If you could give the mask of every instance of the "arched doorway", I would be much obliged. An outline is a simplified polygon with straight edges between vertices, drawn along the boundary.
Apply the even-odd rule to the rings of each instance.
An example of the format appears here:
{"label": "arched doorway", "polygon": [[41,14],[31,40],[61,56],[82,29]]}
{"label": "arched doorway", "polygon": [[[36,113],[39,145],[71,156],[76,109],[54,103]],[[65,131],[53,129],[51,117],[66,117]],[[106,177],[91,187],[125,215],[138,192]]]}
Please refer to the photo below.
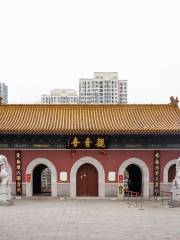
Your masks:
{"label": "arched doorway", "polygon": [[124,176],[125,180],[127,177],[128,190],[131,191],[141,193],[142,191],[142,176],[141,169],[135,164],[131,164],[126,168]]}
{"label": "arched doorway", "polygon": [[50,170],[47,166],[43,164],[40,164],[36,166],[33,171],[33,195],[51,195],[51,174]]}
{"label": "arched doorway", "polygon": [[47,159],[43,158],[39,158],[32,160],[27,167],[26,172],[26,176],[29,175],[30,177],[30,181],[27,181],[26,179],[26,196],[31,197],[32,197],[33,193],[33,172],[36,167],[37,166],[42,164],[49,168],[51,175],[51,196],[53,197],[57,197],[57,174],[56,169],[52,162]]}
{"label": "arched doorway", "polygon": [[77,196],[98,196],[98,173],[96,168],[92,165],[88,163],[86,163],[79,167],[78,172],[77,170],[76,181],[76,190]]}
{"label": "arched doorway", "polygon": [[120,166],[118,173],[118,175],[124,175],[125,171],[128,167],[129,166],[132,164],[132,165],[136,165],[140,169],[142,177],[142,181],[141,192],[142,192],[144,197],[148,197],[149,195],[149,169],[145,162],[142,160],[138,158],[132,157],[134,158],[130,158],[124,161]]}
{"label": "arched doorway", "polygon": [[70,174],[70,185],[71,183],[70,190],[70,195],[71,197],[75,197],[77,196],[76,189],[77,184],[76,180],[77,174],[78,169],[83,165],[88,163],[94,166],[96,169],[98,173],[98,196],[100,197],[104,197],[105,195],[105,173],[103,167],[100,162],[93,158],[89,156],[87,156],[82,158],[81,158],[75,162],[71,169]]}
{"label": "arched doorway", "polygon": [[[169,186],[172,184],[169,184],[173,181],[169,181],[173,178],[173,168],[174,168],[173,165],[176,166],[177,160],[178,159],[174,159],[172,160],[171,160],[165,165],[163,175],[163,180],[164,184],[168,184]],[[168,171],[170,170],[171,169],[171,170],[172,171]],[[171,174],[171,178],[170,176]]]}
{"label": "arched doorway", "polygon": [[169,168],[168,173],[168,182],[172,182],[174,180],[176,173],[176,164],[174,164]]}

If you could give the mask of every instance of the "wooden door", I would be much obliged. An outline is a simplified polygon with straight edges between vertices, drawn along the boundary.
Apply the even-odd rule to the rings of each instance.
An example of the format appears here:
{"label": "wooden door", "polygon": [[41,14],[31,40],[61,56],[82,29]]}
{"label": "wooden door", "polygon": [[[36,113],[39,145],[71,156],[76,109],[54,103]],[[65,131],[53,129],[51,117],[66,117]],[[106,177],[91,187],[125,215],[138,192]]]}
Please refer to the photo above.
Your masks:
{"label": "wooden door", "polygon": [[78,169],[76,181],[76,186],[77,196],[98,196],[98,173],[96,169],[93,165],[89,164],[84,164]]}

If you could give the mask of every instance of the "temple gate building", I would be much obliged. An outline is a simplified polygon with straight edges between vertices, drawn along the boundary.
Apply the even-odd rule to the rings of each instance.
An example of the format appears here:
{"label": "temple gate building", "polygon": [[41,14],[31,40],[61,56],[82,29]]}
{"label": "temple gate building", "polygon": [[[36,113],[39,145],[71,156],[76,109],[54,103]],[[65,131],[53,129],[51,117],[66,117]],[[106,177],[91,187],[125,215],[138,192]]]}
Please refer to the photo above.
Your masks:
{"label": "temple gate building", "polygon": [[29,197],[35,195],[49,195],[56,197],[97,196],[101,197],[112,196],[123,196],[123,189],[127,188],[132,191],[141,192],[147,197],[163,190],[169,190],[173,178],[175,174],[175,166],[176,160],[180,155],[180,112],[177,99],[171,98],[171,103],[167,104],[150,104],[84,105],[77,104],[73,105],[24,105],[20,105],[0,104],[0,154],[7,157],[11,171],[12,194],[17,195],[23,195]]}

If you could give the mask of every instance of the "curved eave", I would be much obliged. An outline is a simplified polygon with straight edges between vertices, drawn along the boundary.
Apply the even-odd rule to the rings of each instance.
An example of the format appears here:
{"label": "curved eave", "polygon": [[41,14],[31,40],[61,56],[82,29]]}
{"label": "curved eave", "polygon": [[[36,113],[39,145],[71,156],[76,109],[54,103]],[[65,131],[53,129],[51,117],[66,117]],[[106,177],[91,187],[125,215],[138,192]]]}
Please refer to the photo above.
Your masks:
{"label": "curved eave", "polygon": [[10,131],[12,132],[6,131],[0,131],[0,135],[129,135],[133,134],[138,135],[180,135],[180,130],[154,130],[156,131],[151,130],[147,131],[139,130],[133,130],[135,131],[129,130],[130,131],[125,130],[127,131],[92,131],[63,131],[59,132],[55,131],[48,132],[50,131],[37,131],[39,132],[31,131]]}

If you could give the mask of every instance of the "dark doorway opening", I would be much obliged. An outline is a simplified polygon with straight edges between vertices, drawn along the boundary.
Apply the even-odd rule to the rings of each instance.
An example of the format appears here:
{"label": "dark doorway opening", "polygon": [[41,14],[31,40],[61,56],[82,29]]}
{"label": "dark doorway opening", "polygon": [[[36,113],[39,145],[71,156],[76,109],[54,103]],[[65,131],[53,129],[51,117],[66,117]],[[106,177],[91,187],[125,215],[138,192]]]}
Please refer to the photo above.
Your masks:
{"label": "dark doorway opening", "polygon": [[176,173],[176,164],[174,164],[169,168],[168,173],[168,182],[172,182],[174,180]]}
{"label": "dark doorway opening", "polygon": [[77,196],[98,196],[98,174],[97,170],[93,165],[89,164],[84,164],[78,169],[76,179],[76,190]]}
{"label": "dark doorway opening", "polygon": [[142,175],[141,170],[137,165],[133,164],[129,165],[126,169],[127,174],[128,172],[128,190],[131,191],[135,192],[142,193]]}
{"label": "dark doorway opening", "polygon": [[34,168],[33,175],[33,195],[44,195],[46,196],[51,195],[51,174],[50,170],[47,166],[43,164],[39,164]]}

